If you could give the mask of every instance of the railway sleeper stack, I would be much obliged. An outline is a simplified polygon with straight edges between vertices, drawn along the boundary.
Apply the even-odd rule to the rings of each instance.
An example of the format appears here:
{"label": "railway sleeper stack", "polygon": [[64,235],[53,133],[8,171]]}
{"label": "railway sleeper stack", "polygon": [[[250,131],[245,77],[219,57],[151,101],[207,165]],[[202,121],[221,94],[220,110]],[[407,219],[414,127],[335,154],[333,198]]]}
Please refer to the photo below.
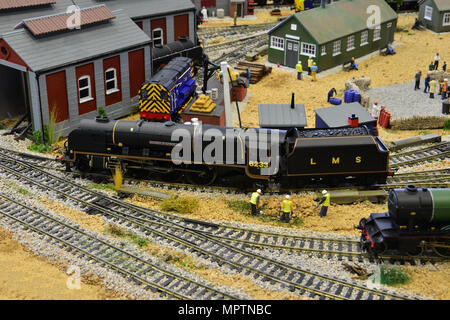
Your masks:
{"label": "railway sleeper stack", "polygon": [[250,83],[255,84],[259,82],[263,77],[271,73],[273,69],[262,64],[240,61],[236,67],[234,68],[240,71],[245,71],[249,69],[251,73]]}

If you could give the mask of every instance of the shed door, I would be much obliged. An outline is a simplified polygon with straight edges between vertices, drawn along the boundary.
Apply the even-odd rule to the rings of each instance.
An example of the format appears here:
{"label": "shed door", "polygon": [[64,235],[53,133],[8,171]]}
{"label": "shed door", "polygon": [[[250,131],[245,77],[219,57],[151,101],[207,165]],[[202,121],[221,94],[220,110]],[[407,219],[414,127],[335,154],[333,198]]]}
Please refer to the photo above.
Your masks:
{"label": "shed door", "polygon": [[389,44],[393,42],[393,26],[392,22],[388,23],[387,22],[387,26],[386,30],[387,34],[386,39],[387,43],[385,44]]}
{"label": "shed door", "polygon": [[299,53],[299,42],[297,41],[290,40],[286,40],[286,59],[285,63],[287,67],[295,68],[296,64],[298,63]]}

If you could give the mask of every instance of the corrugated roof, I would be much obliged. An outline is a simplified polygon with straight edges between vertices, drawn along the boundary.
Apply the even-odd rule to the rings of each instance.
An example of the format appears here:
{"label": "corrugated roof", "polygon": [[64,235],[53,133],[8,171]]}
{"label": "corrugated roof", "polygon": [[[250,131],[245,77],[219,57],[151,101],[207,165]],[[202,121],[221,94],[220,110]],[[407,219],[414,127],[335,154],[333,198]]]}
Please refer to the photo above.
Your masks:
{"label": "corrugated roof", "polygon": [[74,4],[71,0],[57,0],[55,3],[47,6],[42,6],[30,8],[23,8],[22,10],[4,11],[0,11],[0,38],[3,33],[14,31],[14,27],[18,25],[23,20],[35,17],[56,14],[66,12],[67,8],[68,8]]}
{"label": "corrugated roof", "polygon": [[123,12],[113,12],[117,18],[106,23],[100,24],[72,32],[66,33],[53,34],[46,37],[36,38],[29,32],[23,29],[4,34],[3,38],[29,67],[35,72],[41,72],[71,64],[73,64],[107,55],[143,45],[149,45],[151,42],[150,38]]}
{"label": "corrugated roof", "polygon": [[[47,16],[33,18],[24,20],[18,27],[25,25],[30,32],[35,36],[40,36],[52,33],[71,29],[68,23],[69,18],[74,14],[61,13],[63,14]],[[116,17],[105,5],[102,5],[80,10],[80,28],[86,27],[86,26],[110,20]]]}
{"label": "corrugated roof", "polygon": [[320,7],[298,13],[294,15],[298,20],[307,30],[316,41],[320,44],[326,43],[366,29],[368,29],[367,23],[369,19],[373,14],[372,10],[368,12],[369,6],[373,5],[380,9],[381,23],[397,19],[397,15],[393,9],[387,4],[385,0],[341,0],[328,5],[324,8]]}
{"label": "corrugated roof", "polygon": [[11,9],[22,8],[38,6],[45,5],[53,4],[57,1],[55,0],[0,0],[0,10]]}
{"label": "corrugated roof", "polygon": [[195,10],[195,6],[191,0],[109,0],[105,1],[97,0],[76,0],[77,3],[85,3],[90,1],[94,3],[104,3],[112,10],[123,9],[132,19],[145,18],[143,17],[163,15],[169,12],[175,12],[191,10]]}

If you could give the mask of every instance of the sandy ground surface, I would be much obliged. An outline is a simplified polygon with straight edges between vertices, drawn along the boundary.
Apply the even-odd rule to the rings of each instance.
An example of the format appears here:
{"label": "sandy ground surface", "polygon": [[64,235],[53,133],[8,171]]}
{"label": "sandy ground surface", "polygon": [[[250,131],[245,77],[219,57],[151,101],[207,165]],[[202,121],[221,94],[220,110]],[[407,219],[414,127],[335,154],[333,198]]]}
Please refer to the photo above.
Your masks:
{"label": "sandy ground surface", "polygon": [[66,283],[69,277],[64,271],[62,267],[56,267],[43,258],[35,256],[28,251],[18,242],[13,239],[10,232],[0,227],[0,300],[38,300],[42,299],[75,300],[102,300],[115,298],[112,294],[104,288],[98,284],[82,282],[80,290],[72,290],[68,289]]}
{"label": "sandy ground surface", "polygon": [[[272,73],[264,78],[257,84],[249,86],[248,91],[251,95],[249,101],[241,115],[244,126],[258,127],[259,123],[258,114],[258,104],[268,103],[281,104],[290,104],[292,91],[294,92],[296,103],[305,104],[308,127],[315,127],[315,114],[313,110],[330,106],[327,102],[327,92],[334,87],[338,92],[338,97],[343,98],[345,87],[345,82],[353,77],[358,78],[362,76],[371,78],[371,88],[411,82],[418,70],[426,71],[428,65],[433,59],[436,52],[440,53],[442,60],[450,60],[450,34],[438,35],[425,30],[421,31],[410,30],[414,20],[415,16],[400,16],[398,26],[404,30],[395,34],[395,40],[401,43],[396,49],[397,54],[393,56],[382,56],[376,55],[360,63],[359,70],[354,70],[350,72],[341,71],[336,74],[331,74],[313,83],[307,75],[303,81],[297,81],[295,73],[285,72],[275,68]],[[381,137],[391,140],[388,130],[382,130]],[[417,135],[418,131],[405,133],[406,136]],[[267,56],[258,61],[265,62]]]}

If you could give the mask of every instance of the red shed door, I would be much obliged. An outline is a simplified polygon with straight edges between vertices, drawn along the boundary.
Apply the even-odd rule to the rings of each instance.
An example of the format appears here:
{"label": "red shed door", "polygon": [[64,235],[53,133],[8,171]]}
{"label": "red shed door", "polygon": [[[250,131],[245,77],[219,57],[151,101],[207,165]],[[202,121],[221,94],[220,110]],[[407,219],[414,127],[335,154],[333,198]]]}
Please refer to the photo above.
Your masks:
{"label": "red shed door", "polygon": [[66,77],[65,71],[54,73],[46,76],[47,97],[48,99],[49,113],[52,114],[53,113],[56,117],[56,123],[68,120],[69,116],[68,100],[67,96]]}
{"label": "red shed door", "polygon": [[180,35],[181,36],[185,36],[189,37],[189,17],[188,13],[183,15],[179,15],[174,17],[174,22],[175,30],[174,37],[175,41],[179,40]]}
{"label": "red shed door", "polygon": [[144,53],[144,49],[140,49],[135,51],[129,52],[129,68],[130,90],[130,98],[137,96],[140,88],[145,81],[145,70]]}

